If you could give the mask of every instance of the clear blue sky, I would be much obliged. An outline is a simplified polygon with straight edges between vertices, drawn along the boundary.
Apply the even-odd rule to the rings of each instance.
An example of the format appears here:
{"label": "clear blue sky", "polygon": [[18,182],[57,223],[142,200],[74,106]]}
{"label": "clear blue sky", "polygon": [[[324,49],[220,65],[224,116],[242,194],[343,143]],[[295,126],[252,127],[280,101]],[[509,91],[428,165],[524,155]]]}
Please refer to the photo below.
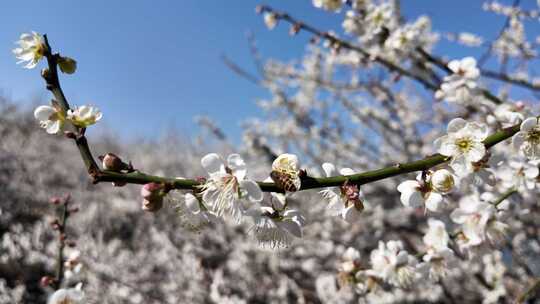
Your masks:
{"label": "clear blue sky", "polygon": [[[103,110],[105,125],[113,127],[118,134],[132,136],[156,134],[172,126],[189,135],[195,126],[192,117],[201,114],[213,117],[230,137],[238,137],[240,132],[239,124],[243,119],[261,114],[255,105],[256,99],[267,97],[267,92],[232,73],[220,60],[220,55],[224,54],[249,70],[254,70],[244,34],[249,30],[255,34],[261,53],[266,57],[285,59],[301,58],[308,35],[291,38],[287,35],[288,27],[280,25],[275,31],[268,31],[254,9],[257,4],[265,3],[324,29],[340,30],[341,16],[316,9],[311,5],[311,0],[270,0],[263,2],[246,0],[226,1],[155,1],[143,0],[121,1],[102,0],[84,1],[62,0],[29,0],[25,1],[1,1],[0,12],[2,27],[0,34],[0,92],[22,103],[27,103],[36,97],[49,98],[37,69],[29,71],[17,66],[11,51],[20,33],[32,30],[42,33],[47,33],[54,49],[78,60],[79,68],[75,76],[64,76],[62,80],[64,89],[72,104],[93,103]],[[403,0],[403,11],[408,19],[424,13],[432,17],[435,29],[442,31],[464,30],[494,37],[505,19],[481,11],[481,0],[436,1],[432,0]],[[455,57],[478,53],[470,49],[442,43],[436,51]]]}

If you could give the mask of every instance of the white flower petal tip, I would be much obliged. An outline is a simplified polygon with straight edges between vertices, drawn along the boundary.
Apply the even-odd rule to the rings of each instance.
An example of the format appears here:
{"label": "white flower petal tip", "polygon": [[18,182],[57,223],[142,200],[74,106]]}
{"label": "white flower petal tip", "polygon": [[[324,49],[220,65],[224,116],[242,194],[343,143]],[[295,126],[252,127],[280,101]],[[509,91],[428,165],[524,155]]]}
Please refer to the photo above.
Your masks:
{"label": "white flower petal tip", "polygon": [[82,105],[84,106],[77,107],[73,109],[68,110],[67,115],[67,119],[71,121],[74,125],[80,128],[85,128],[98,122],[102,117],[102,112],[97,108],[92,106]]}
{"label": "white flower petal tip", "polygon": [[15,43],[19,43],[19,47],[13,49],[13,53],[18,60],[18,63],[25,63],[24,68],[30,69],[35,68],[40,60],[44,57],[47,50],[46,44],[43,36],[35,32],[30,33],[25,33],[20,36],[20,39]]}

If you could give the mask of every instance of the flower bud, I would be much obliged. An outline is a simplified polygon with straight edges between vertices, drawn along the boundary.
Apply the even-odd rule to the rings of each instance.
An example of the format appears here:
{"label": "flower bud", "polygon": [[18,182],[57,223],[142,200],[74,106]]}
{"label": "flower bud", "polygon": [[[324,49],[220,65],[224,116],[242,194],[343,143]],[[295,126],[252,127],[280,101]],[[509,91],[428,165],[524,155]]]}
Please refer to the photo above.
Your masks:
{"label": "flower bud", "polygon": [[53,197],[51,198],[50,198],[49,202],[54,205],[59,205],[62,201],[60,197]]}
{"label": "flower bud", "polygon": [[118,172],[122,170],[127,169],[127,164],[124,163],[121,158],[116,155],[112,153],[107,153],[107,154],[97,157],[102,161],[102,165],[105,170],[108,170]]}
{"label": "flower bud", "polygon": [[141,189],[141,195],[143,198],[142,209],[146,211],[154,212],[162,208],[164,195],[163,189],[163,185],[158,183],[149,183],[144,185]]}
{"label": "flower bud", "polygon": [[269,12],[264,14],[264,22],[268,29],[271,30],[276,27],[277,23],[278,25],[278,20],[276,14],[272,12]]}
{"label": "flower bud", "polygon": [[54,278],[50,276],[43,276],[40,281],[40,285],[43,287],[47,287],[53,283],[54,282]]}
{"label": "flower bud", "polygon": [[445,169],[441,169],[434,172],[431,177],[431,182],[433,189],[441,193],[446,193],[451,192],[455,184],[454,178],[453,174],[449,171]]}
{"label": "flower bud", "polygon": [[161,209],[163,205],[163,199],[161,198],[162,199],[152,201],[144,199],[142,203],[142,210],[150,212],[155,212]]}
{"label": "flower bud", "polygon": [[60,57],[58,61],[58,64],[61,71],[66,74],[73,74],[76,70],[77,66],[77,62],[73,59],[68,57]]}

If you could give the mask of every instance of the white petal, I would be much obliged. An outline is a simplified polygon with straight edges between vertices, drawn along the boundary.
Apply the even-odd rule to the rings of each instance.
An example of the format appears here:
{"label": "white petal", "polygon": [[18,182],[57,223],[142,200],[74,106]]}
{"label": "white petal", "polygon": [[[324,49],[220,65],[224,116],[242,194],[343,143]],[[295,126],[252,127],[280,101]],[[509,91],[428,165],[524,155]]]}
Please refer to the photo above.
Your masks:
{"label": "white petal", "polygon": [[323,162],[322,167],[327,177],[333,176],[337,175],[337,171],[335,167],[332,163],[324,163]]}
{"label": "white petal", "polygon": [[421,185],[417,182],[419,181],[412,180],[408,180],[403,182],[398,185],[397,190],[402,193],[415,192],[418,188]]}
{"label": "white petal", "polygon": [[460,67],[460,62],[457,60],[453,60],[448,63],[448,68],[454,72],[455,73],[457,73],[459,71]]}
{"label": "white petal", "polygon": [[251,202],[258,202],[262,201],[263,197],[263,193],[257,183],[251,180],[244,180],[240,181],[240,187],[247,192],[248,198]]}
{"label": "white petal", "polygon": [[239,180],[243,180],[244,179],[247,172],[245,163],[241,156],[238,154],[231,154],[230,156],[229,154],[227,161],[228,167],[232,170],[233,170],[234,174]]}
{"label": "white petal", "polygon": [[467,123],[464,119],[460,118],[456,118],[452,120],[449,123],[447,127],[447,131],[448,133],[452,133],[456,132],[464,127]]}
{"label": "white petal", "polygon": [[279,209],[283,209],[285,206],[286,201],[286,197],[284,194],[280,193],[276,193],[272,192],[271,194],[272,198],[275,198],[272,200],[272,204],[273,206],[278,208]]}
{"label": "white petal", "polygon": [[466,156],[467,161],[473,162],[477,162],[481,160],[485,155],[486,151],[485,146],[481,143],[475,143],[471,148],[466,155]]}
{"label": "white petal", "polygon": [[[458,224],[462,224],[466,221],[469,216],[469,214],[470,213],[466,212],[460,208],[456,209],[450,214],[450,216],[451,220]],[[471,202],[469,203],[473,203],[475,202]]]}
{"label": "white petal", "polygon": [[352,224],[356,222],[360,219],[360,212],[353,206],[355,205],[352,205],[342,210],[342,218],[347,222]]}
{"label": "white petal", "polygon": [[529,118],[528,118],[524,121],[522,123],[520,127],[520,130],[523,131],[529,131],[535,127],[537,124],[538,126],[538,121],[536,117],[531,117]]}
{"label": "white petal", "polygon": [[340,170],[340,174],[343,175],[352,175],[356,173],[350,168],[344,168]]}
{"label": "white petal", "polygon": [[49,120],[49,119],[52,115],[56,113],[56,111],[53,107],[45,105],[40,105],[42,106],[37,107],[34,112],[34,116],[37,120],[42,121],[44,121]]}
{"label": "white petal", "polygon": [[201,164],[206,171],[210,174],[216,173],[222,171],[224,167],[224,164],[221,158],[218,154],[214,153],[210,153],[205,156],[201,159]]}
{"label": "white petal", "polygon": [[302,226],[298,223],[294,221],[290,220],[285,220],[277,223],[283,229],[287,231],[296,237],[301,238],[302,238],[303,234],[302,230]]}
{"label": "white petal", "polygon": [[517,150],[522,146],[525,141],[526,137],[526,133],[522,131],[518,132],[512,137],[512,143],[513,147]]}
{"label": "white petal", "polygon": [[186,195],[185,193],[185,204],[187,209],[192,213],[198,213],[200,210],[198,199],[192,194],[191,193],[187,193]]}
{"label": "white petal", "polygon": [[476,66],[476,62],[475,58],[469,56],[462,59],[460,63],[461,63],[461,67],[464,69],[468,69],[475,68]]}
{"label": "white petal", "polygon": [[62,123],[62,122],[58,120],[47,124],[46,131],[47,133],[51,134],[55,134],[59,133],[61,129]]}
{"label": "white petal", "polygon": [[400,197],[402,203],[406,206],[412,207],[414,208],[423,206],[424,202],[424,199],[421,193],[417,191],[412,191],[414,192],[404,192]]}
{"label": "white petal", "polygon": [[425,207],[429,210],[435,212],[436,212],[440,211],[441,203],[443,202],[443,198],[441,194],[433,192],[430,192],[425,201]]}

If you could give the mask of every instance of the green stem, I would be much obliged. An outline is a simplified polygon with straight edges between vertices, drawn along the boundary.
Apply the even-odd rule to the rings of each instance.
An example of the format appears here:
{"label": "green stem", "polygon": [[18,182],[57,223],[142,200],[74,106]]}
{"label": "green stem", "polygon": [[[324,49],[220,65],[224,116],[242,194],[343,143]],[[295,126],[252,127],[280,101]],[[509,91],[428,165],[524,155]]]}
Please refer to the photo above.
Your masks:
{"label": "green stem", "polygon": [[498,207],[501,203],[512,195],[518,192],[515,188],[511,188],[505,192],[495,201],[493,203],[494,206]]}

